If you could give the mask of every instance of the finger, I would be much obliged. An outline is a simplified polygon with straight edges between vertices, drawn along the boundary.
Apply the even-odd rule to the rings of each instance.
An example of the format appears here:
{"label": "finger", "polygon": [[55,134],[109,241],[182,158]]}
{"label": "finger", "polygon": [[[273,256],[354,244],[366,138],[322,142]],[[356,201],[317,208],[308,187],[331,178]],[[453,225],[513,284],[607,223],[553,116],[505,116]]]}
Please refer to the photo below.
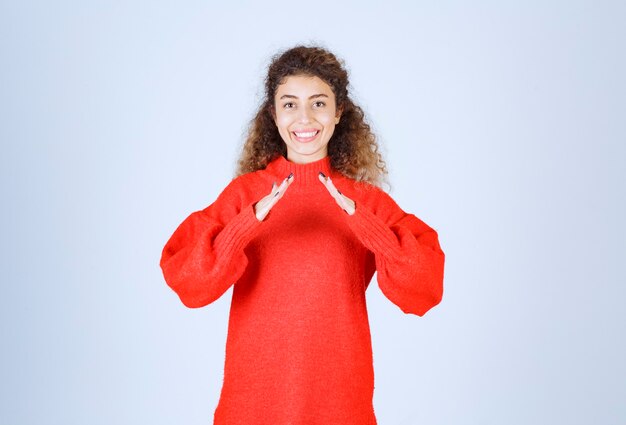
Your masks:
{"label": "finger", "polygon": [[318,175],[319,179],[328,187],[328,186],[331,188],[335,188],[334,184],[330,176],[327,176],[321,172]]}
{"label": "finger", "polygon": [[275,181],[272,184],[272,188],[270,192],[270,193],[274,194],[275,197],[278,191],[278,187]]}
{"label": "finger", "polygon": [[325,183],[327,187],[330,192],[336,195],[341,195],[341,194],[334,184],[330,176],[329,175],[326,179]]}
{"label": "finger", "polygon": [[328,178],[320,172],[318,175],[318,179],[326,186],[328,187],[327,184]]}
{"label": "finger", "polygon": [[339,196],[337,190],[331,180],[329,176],[323,176],[323,174],[319,172],[319,176],[318,174],[319,179],[324,185],[328,191],[331,196],[332,196],[338,203],[341,198],[340,194]]}
{"label": "finger", "polygon": [[288,185],[292,182],[294,177],[293,173],[290,174],[290,175],[284,178],[279,187],[279,189],[281,189]]}
{"label": "finger", "polygon": [[274,197],[278,196],[284,193],[286,190],[288,186],[292,182],[294,178],[294,174],[292,173],[284,179],[281,183],[281,184],[277,189],[276,194],[275,192]]}
{"label": "finger", "polygon": [[285,178],[276,189],[276,196],[277,196],[283,192],[284,192],[287,187],[288,183],[289,184]]}

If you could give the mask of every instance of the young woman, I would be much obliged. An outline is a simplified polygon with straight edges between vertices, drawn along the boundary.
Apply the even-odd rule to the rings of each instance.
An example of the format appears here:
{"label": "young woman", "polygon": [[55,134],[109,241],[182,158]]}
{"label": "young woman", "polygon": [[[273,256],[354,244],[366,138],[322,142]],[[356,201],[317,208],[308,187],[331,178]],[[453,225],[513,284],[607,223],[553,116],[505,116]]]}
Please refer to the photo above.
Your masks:
{"label": "young woman", "polygon": [[365,292],[375,272],[381,292],[404,312],[422,316],[442,300],[444,257],[436,231],[415,216],[402,210],[378,184],[386,169],[362,110],[348,96],[348,76],[337,57],[321,47],[297,46],[274,56],[265,81],[265,99],[251,123],[236,175],[211,205],[190,215],[179,225],[164,247],[160,263],[166,281],[188,308],[207,306],[234,285],[229,320],[223,385],[214,416],[214,425],[255,425],[312,424],[376,425],[373,404],[374,377],[372,351]]}

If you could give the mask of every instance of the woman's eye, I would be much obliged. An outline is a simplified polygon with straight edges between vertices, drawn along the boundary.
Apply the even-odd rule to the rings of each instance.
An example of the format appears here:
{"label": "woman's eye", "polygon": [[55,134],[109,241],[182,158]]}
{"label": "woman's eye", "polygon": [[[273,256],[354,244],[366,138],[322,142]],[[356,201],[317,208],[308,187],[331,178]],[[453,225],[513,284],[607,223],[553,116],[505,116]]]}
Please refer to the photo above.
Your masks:
{"label": "woman's eye", "polygon": [[284,106],[284,107],[288,108],[292,107],[290,106],[294,104],[291,102],[287,102],[289,103],[285,103]]}
{"label": "woman's eye", "polygon": [[322,101],[318,101],[314,103],[317,105],[317,104],[321,104],[321,106],[325,106],[325,103]]}

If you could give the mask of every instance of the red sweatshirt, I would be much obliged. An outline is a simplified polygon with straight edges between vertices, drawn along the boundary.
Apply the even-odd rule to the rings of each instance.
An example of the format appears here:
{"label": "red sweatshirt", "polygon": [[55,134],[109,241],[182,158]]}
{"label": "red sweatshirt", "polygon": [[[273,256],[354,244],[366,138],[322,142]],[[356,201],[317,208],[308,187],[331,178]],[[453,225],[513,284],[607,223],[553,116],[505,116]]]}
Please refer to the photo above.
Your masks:
{"label": "red sweatshirt", "polygon": [[[214,413],[214,425],[375,425],[376,421],[373,405],[374,376],[371,340],[365,292],[376,270],[378,284],[384,295],[404,312],[422,316],[441,301],[443,290],[444,254],[439,245],[437,233],[414,215],[406,213],[380,188],[348,178],[331,168],[329,156],[307,164],[296,164],[279,155],[266,168],[234,178],[213,203],[204,209],[190,214],[177,228],[164,247],[160,263],[166,282],[178,295],[184,305],[194,308],[204,306],[216,300],[234,284],[228,328],[223,384],[219,402]],[[257,221],[253,205],[270,192],[273,180],[279,185],[293,171],[294,180],[263,221]],[[350,215],[340,208],[318,177],[320,171],[330,176],[336,187],[356,204],[355,214]]]}

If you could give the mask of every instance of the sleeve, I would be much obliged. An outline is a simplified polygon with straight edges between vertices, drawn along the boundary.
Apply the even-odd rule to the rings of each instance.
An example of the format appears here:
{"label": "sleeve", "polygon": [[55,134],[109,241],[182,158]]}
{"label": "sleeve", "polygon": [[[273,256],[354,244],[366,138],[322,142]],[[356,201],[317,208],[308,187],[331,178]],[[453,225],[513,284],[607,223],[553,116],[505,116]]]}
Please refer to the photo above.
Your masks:
{"label": "sleeve", "polygon": [[374,196],[366,201],[355,202],[356,209],[353,215],[345,215],[349,226],[364,246],[374,253],[378,284],[384,295],[404,312],[422,316],[441,301],[443,293],[443,280],[445,255],[440,246],[437,232],[414,215],[404,212],[389,195],[377,188]]}
{"label": "sleeve", "polygon": [[184,305],[190,308],[202,307],[218,299],[243,273],[249,261],[243,250],[263,223],[256,218],[254,210],[254,202],[244,203],[241,198],[241,193],[238,189],[239,178],[232,180],[214,202],[203,210],[193,212],[179,225],[164,246],[160,261],[160,265],[166,282],[177,294]]}

